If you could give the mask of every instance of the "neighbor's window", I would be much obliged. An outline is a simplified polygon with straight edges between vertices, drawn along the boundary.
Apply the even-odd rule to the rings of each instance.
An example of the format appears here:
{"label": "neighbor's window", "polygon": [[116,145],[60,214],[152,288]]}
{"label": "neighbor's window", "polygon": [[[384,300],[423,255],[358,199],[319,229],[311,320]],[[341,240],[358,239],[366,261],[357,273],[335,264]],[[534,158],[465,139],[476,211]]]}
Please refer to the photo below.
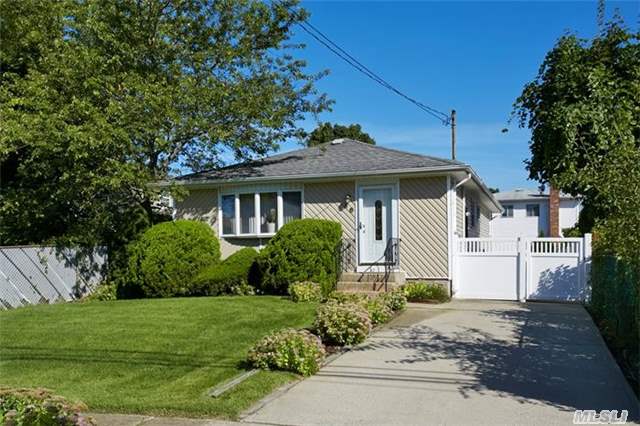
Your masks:
{"label": "neighbor's window", "polygon": [[502,213],[502,217],[513,217],[513,205],[503,205],[503,209],[504,209]]}
{"label": "neighbor's window", "polygon": [[286,224],[296,219],[302,219],[302,203],[301,192],[295,191],[297,192],[282,192],[283,204],[283,224]]}
{"label": "neighbor's window", "polygon": [[526,215],[529,217],[538,217],[540,214],[539,208],[539,204],[530,204],[526,205]]}
{"label": "neighbor's window", "polygon": [[222,234],[224,235],[235,234],[235,195],[223,195],[222,198]]}
{"label": "neighbor's window", "polygon": [[255,233],[255,196],[252,192],[247,194],[239,194],[240,210],[240,234],[250,234]]}

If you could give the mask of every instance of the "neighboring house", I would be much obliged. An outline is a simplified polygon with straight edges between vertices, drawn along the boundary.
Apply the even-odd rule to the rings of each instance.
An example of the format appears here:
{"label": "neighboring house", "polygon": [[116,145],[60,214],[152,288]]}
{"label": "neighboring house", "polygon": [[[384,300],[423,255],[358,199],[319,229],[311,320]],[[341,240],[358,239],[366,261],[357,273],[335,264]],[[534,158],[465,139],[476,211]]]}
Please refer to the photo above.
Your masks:
{"label": "neighboring house", "polygon": [[[552,196],[557,195],[557,203],[550,203],[550,194],[534,190],[518,189],[512,191],[495,193],[495,198],[502,204],[503,211],[501,215],[496,215],[491,221],[491,237],[537,237],[541,236],[548,237],[556,233],[561,235],[562,229],[573,227],[577,223],[582,206],[581,200],[569,195],[552,191]],[[557,223],[557,228],[553,225]]]}
{"label": "neighboring house", "polygon": [[395,269],[409,279],[450,280],[454,235],[489,236],[489,222],[492,214],[501,212],[499,204],[470,166],[459,162],[395,150],[347,139],[339,139],[328,143],[209,171],[180,176],[173,182],[188,188],[189,194],[184,200],[175,202],[175,218],[201,219],[210,224],[220,237],[223,258],[244,246],[262,248],[276,231],[286,223],[299,218],[321,218],[339,222],[343,229],[343,246],[353,246],[354,262],[342,270],[351,272],[380,271],[389,247],[394,246]]}

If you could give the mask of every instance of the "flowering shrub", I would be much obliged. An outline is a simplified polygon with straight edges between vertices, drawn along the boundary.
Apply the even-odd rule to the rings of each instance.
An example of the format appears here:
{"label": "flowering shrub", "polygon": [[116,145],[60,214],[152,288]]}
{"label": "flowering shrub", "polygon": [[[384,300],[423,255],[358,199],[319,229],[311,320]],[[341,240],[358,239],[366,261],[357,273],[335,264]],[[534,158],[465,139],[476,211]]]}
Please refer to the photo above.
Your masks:
{"label": "flowering shrub", "polygon": [[267,336],[260,341],[249,351],[248,358],[249,363],[255,367],[263,369],[275,369],[291,371],[307,377],[317,372],[325,355],[325,351],[321,341],[318,337],[305,330],[284,329]]}
{"label": "flowering shrub", "polygon": [[53,395],[47,389],[18,389],[0,388],[0,424],[9,426],[18,425],[47,425],[78,426],[95,425],[92,419],[81,416],[79,412],[88,408],[80,403],[72,404],[61,397]]}
{"label": "flowering shrub", "polygon": [[402,289],[395,289],[387,293],[383,293],[380,297],[393,312],[397,312],[401,311],[405,309],[407,303],[407,299]]}
{"label": "flowering shrub", "polygon": [[339,304],[350,303],[356,304],[361,306],[366,307],[369,298],[366,294],[358,293],[347,293],[334,291],[328,296],[327,301],[332,301]]}
{"label": "flowering shrub", "polygon": [[320,285],[316,283],[308,281],[303,282],[297,282],[290,285],[288,290],[291,297],[292,301],[297,302],[303,302],[320,301],[322,297],[322,291]]}
{"label": "flowering shrub", "polygon": [[360,305],[353,303],[338,303],[334,301],[330,301],[325,304],[318,307],[314,324],[315,331],[322,339],[326,343],[340,346],[358,344],[365,340],[371,329],[371,322],[367,310]]}
{"label": "flowering shrub", "polygon": [[393,312],[390,307],[385,302],[382,296],[378,296],[378,297],[371,299],[367,302],[366,306],[370,320],[373,325],[377,325],[385,323],[389,321],[393,317]]}
{"label": "flowering shrub", "polygon": [[443,286],[436,283],[431,283],[418,282],[414,283],[410,283],[403,287],[404,294],[409,302],[447,302],[450,298],[447,291]]}

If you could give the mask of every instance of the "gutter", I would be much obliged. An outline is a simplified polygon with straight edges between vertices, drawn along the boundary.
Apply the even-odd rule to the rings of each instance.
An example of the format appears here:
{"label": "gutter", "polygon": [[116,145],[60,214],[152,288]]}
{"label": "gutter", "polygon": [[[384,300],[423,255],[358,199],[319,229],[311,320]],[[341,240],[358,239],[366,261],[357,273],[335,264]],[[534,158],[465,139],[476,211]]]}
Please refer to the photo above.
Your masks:
{"label": "gutter", "polygon": [[314,174],[296,175],[266,176],[224,179],[183,180],[162,181],[151,184],[154,186],[162,188],[177,185],[189,187],[218,186],[224,184],[271,181],[291,180],[292,179],[301,180],[348,177],[377,176],[386,175],[416,173],[440,173],[445,172],[468,171],[470,166],[462,165],[457,166],[426,167],[402,169],[392,169],[373,171],[366,171],[344,172]]}
{"label": "gutter", "polygon": [[467,182],[472,179],[472,173],[468,172],[467,175],[468,176],[456,184],[455,188],[456,190]]}

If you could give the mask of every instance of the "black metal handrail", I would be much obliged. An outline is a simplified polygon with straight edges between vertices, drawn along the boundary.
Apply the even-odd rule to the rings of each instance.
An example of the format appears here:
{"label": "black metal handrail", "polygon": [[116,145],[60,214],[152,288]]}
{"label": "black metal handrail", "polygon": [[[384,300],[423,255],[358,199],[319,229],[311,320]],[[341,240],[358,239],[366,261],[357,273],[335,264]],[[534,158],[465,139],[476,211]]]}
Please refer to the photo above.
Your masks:
{"label": "black metal handrail", "polygon": [[388,291],[388,283],[389,277],[393,269],[399,266],[400,244],[400,238],[389,238],[385,249],[384,256],[384,275],[383,282],[384,280],[385,291]]}

